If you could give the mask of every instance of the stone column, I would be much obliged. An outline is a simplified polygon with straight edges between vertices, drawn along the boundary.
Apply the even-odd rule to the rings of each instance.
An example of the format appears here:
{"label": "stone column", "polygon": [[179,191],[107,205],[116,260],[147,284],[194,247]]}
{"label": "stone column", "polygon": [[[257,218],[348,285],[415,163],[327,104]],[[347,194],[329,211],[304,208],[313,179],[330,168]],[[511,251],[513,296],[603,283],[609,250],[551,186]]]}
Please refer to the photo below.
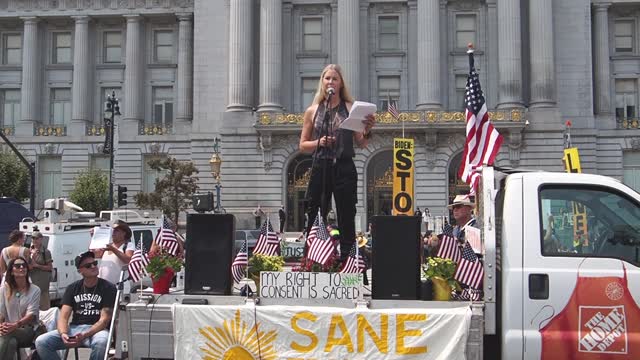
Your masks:
{"label": "stone column", "polygon": [[85,135],[87,122],[91,122],[91,105],[93,100],[92,93],[91,79],[92,73],[90,50],[89,23],[90,18],[87,16],[74,16],[75,24],[74,43],[72,98],[72,117],[70,127],[68,130],[69,135],[80,136]]}
{"label": "stone column", "polygon": [[529,32],[530,36],[531,80],[531,94],[530,107],[551,107],[556,105],[556,90],[555,77],[554,54],[553,22],[552,9],[552,0],[537,0],[529,2],[530,20],[530,28]]}
{"label": "stone column", "polygon": [[608,9],[611,3],[593,3],[594,20],[593,24],[594,30],[594,60],[595,82],[595,114],[607,114],[611,113],[610,74],[610,62],[609,58],[610,54],[609,40],[608,17]]}
{"label": "stone column", "polygon": [[260,69],[259,104],[258,111],[281,111],[282,107],[280,99],[282,79],[282,0],[260,0]]}
{"label": "stone column", "polygon": [[440,95],[441,89],[441,74],[440,19],[440,0],[423,0],[418,2],[417,11],[417,36],[418,42],[417,46],[418,92],[418,97],[416,107],[419,110],[423,110],[432,109],[437,110],[442,108]]}
{"label": "stone column", "polygon": [[498,108],[504,108],[523,107],[522,94],[522,74],[521,27],[520,4],[521,0],[497,0],[498,20],[498,39],[499,49],[498,54],[499,74],[499,82],[498,86],[499,94],[499,99]]}
{"label": "stone column", "polygon": [[177,83],[177,99],[176,118],[174,126],[177,133],[187,133],[191,128],[191,124],[193,117],[193,14],[178,14],[179,27],[178,54]]}
{"label": "stone column", "polygon": [[359,0],[338,0],[337,18],[338,20],[338,35],[337,43],[338,55],[337,53],[338,64],[342,67],[344,80],[350,91],[352,96],[357,99],[360,94],[359,89],[360,75],[359,77],[360,59],[360,30],[359,21],[360,9]]}
{"label": "stone column", "polygon": [[15,130],[17,135],[32,136],[34,123],[41,120],[38,108],[40,102],[39,95],[42,87],[40,75],[41,69],[39,60],[40,56],[38,33],[38,25],[39,19],[36,17],[26,17],[21,18],[24,23],[22,69],[21,108],[21,121],[17,124]]}
{"label": "stone column", "polygon": [[125,85],[124,111],[123,126],[126,128],[120,133],[125,134],[137,134],[139,122],[144,121],[144,103],[143,90],[144,74],[143,70],[144,54],[144,43],[142,33],[142,17],[138,15],[125,15],[127,23],[126,42]]}
{"label": "stone column", "polygon": [[253,7],[253,0],[230,0],[230,6],[229,47],[229,89],[227,111],[252,111],[252,98],[251,64],[253,59],[252,28],[251,30]]}

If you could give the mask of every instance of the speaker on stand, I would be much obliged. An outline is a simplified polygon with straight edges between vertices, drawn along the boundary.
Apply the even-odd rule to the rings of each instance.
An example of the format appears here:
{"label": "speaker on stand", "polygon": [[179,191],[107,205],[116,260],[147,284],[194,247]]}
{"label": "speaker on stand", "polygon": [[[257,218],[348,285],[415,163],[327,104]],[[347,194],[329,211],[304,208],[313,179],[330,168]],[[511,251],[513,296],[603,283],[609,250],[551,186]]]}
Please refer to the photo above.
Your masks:
{"label": "speaker on stand", "polygon": [[185,278],[184,293],[192,295],[230,295],[232,288],[231,272],[230,268],[233,260],[233,256],[235,225],[235,217],[230,214],[200,214],[187,214],[187,220],[185,272]]}
{"label": "speaker on stand", "polygon": [[420,227],[421,218],[413,216],[373,216],[372,221],[372,245],[373,249],[372,260],[372,299],[383,299],[414,300],[419,299],[420,289],[420,265],[421,260]]}

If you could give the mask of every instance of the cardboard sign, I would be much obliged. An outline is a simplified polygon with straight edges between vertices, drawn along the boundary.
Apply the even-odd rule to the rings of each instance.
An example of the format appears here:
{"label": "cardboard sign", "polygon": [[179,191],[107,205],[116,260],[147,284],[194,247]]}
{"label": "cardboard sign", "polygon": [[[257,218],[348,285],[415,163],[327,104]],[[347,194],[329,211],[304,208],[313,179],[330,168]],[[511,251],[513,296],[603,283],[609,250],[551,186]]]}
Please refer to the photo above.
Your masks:
{"label": "cardboard sign", "polygon": [[362,274],[321,273],[307,272],[260,272],[260,296],[264,298],[309,299],[324,299],[353,300],[359,298],[362,279]]}
{"label": "cardboard sign", "polygon": [[393,177],[393,190],[392,215],[414,215],[414,139],[394,138]]}

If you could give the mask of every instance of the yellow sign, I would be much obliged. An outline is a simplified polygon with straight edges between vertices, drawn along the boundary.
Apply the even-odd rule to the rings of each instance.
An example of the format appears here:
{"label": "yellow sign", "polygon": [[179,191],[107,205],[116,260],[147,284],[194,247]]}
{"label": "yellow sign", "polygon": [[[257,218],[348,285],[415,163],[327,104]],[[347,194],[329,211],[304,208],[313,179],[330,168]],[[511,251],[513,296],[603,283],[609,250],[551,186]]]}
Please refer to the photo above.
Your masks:
{"label": "yellow sign", "polygon": [[[573,243],[574,249],[582,245],[587,246],[589,245],[588,236],[587,214],[586,209],[583,204],[574,201],[572,205],[573,211],[573,226],[574,230]],[[577,148],[573,147],[564,150],[564,155],[563,159],[567,173],[581,173],[581,166],[579,152]]]}
{"label": "yellow sign", "polygon": [[573,147],[574,148],[570,148],[564,149],[564,155],[563,159],[565,166],[566,171],[570,173],[581,173],[581,167],[579,153],[577,148]]}
{"label": "yellow sign", "polygon": [[392,215],[414,215],[414,139],[394,138],[394,156],[393,160],[394,164],[393,173],[393,190]]}

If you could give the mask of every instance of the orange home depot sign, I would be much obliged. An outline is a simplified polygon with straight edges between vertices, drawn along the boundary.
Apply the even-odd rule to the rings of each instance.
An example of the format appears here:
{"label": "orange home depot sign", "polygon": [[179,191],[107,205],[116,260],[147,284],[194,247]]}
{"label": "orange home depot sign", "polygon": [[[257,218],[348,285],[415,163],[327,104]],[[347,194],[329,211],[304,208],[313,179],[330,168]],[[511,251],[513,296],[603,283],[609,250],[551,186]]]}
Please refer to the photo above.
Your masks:
{"label": "orange home depot sign", "polygon": [[[573,215],[574,239],[573,244],[574,248],[581,246],[589,246],[588,235],[588,225],[586,208],[580,203],[574,201],[572,205]],[[563,159],[567,173],[582,173],[579,153],[577,148],[573,147],[571,148],[564,149],[564,155]]]}
{"label": "orange home depot sign", "polygon": [[393,177],[393,190],[392,215],[414,215],[414,139],[394,138]]}
{"label": "orange home depot sign", "polygon": [[471,316],[469,306],[441,309],[382,309],[376,310],[332,307],[274,306],[237,305],[231,306],[187,306],[176,304],[173,312],[174,320],[174,354],[176,359],[275,359],[350,359],[354,358],[371,359],[442,359],[461,360],[465,358],[465,349]]}

